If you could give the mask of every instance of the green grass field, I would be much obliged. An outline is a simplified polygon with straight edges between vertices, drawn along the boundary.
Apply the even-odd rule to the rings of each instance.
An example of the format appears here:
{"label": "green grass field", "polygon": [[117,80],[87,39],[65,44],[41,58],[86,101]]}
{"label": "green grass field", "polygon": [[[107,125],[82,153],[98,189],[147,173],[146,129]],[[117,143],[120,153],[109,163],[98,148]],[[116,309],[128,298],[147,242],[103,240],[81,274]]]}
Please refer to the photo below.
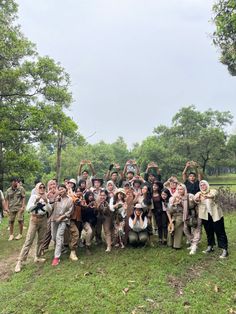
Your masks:
{"label": "green grass field", "polygon": [[232,191],[236,192],[236,175],[234,174],[226,174],[228,175],[214,176],[210,176],[206,179],[208,180],[210,184],[214,184],[214,188],[217,188],[223,185],[224,187],[229,186],[231,190]]}
{"label": "green grass field", "polygon": [[83,248],[78,248],[79,262],[71,262],[68,258],[68,254],[63,255],[60,265],[54,269],[51,265],[53,250],[49,251],[46,256],[47,260],[44,265],[34,264],[31,256],[21,273],[14,274],[15,261],[24,240],[8,242],[7,221],[0,226],[1,230],[0,272],[1,276],[0,289],[0,314],[24,314],[45,313],[49,314],[76,313],[128,313],[132,314],[151,313],[236,313],[236,213],[225,216],[227,234],[229,238],[229,258],[221,261],[218,256],[220,252],[217,248],[214,253],[206,256],[201,252],[206,246],[206,240],[204,231],[198,252],[195,256],[189,256],[185,246],[182,250],[177,251],[166,247],[127,248],[123,250],[115,249],[109,254],[105,253],[105,246],[93,247],[93,252],[91,256],[86,256]]}

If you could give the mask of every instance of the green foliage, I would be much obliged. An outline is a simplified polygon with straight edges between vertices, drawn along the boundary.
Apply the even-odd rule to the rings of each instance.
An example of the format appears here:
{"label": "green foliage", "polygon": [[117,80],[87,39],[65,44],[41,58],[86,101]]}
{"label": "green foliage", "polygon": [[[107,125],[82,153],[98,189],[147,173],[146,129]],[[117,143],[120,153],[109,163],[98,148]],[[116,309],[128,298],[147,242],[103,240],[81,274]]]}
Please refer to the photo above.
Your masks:
{"label": "green foliage", "polygon": [[[12,171],[19,176],[22,172],[35,174],[41,169],[41,165],[28,154],[33,148],[24,148],[28,145],[39,142],[53,143],[57,146],[58,134],[63,135],[64,145],[66,144],[65,138],[77,138],[77,124],[63,112],[63,109],[69,107],[72,101],[72,97],[69,87],[70,82],[69,77],[61,65],[48,56],[44,57],[38,56],[35,46],[21,33],[20,28],[16,23],[17,15],[17,5],[13,0],[7,1],[0,1],[0,109],[0,114],[1,118],[0,125],[0,187],[5,176],[7,179]],[[24,151],[25,162],[22,162],[21,152]]]}
{"label": "green foliage", "polygon": [[236,4],[235,0],[218,0],[216,4],[214,4],[213,8],[214,16],[213,20],[215,21],[216,29],[213,35],[213,40],[214,44],[220,48],[221,52],[221,62],[227,66],[229,71],[231,75],[236,76]]}

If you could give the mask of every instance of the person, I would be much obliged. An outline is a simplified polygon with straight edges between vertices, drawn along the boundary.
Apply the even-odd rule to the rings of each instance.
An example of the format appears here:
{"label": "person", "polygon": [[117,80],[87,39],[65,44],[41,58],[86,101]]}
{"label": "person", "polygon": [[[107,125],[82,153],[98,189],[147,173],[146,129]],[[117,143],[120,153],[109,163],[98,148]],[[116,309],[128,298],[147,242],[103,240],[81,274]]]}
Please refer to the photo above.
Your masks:
{"label": "person", "polygon": [[140,174],[140,170],[135,160],[128,160],[125,165],[124,167],[123,174],[123,186],[124,188],[124,184],[127,180],[129,183],[131,187],[132,185],[133,179],[135,175],[139,176]]}
{"label": "person", "polygon": [[14,223],[17,216],[19,228],[19,234],[14,239],[18,240],[22,238],[23,228],[23,215],[25,208],[25,191],[23,187],[19,185],[18,184],[18,178],[14,177],[11,180],[11,187],[7,189],[6,193],[5,202],[5,207],[6,211],[9,215],[10,233],[9,239],[7,240],[12,241],[14,238]]}
{"label": "person", "polygon": [[144,178],[145,181],[150,184],[151,187],[154,182],[155,181],[161,181],[161,174],[160,170],[158,166],[155,162],[150,162],[147,166],[147,167],[145,171]]}
{"label": "person", "polygon": [[117,188],[115,184],[112,180],[108,180],[110,181],[107,181],[106,186],[106,191],[107,189],[109,199],[113,198],[117,190]]}
{"label": "person", "polygon": [[[103,190],[100,191],[99,197],[97,200],[97,206],[96,210],[97,216],[97,227],[98,227],[100,228],[95,231],[98,232],[99,236],[101,235],[101,226],[103,227],[104,234],[107,247],[105,252],[109,252],[111,251],[112,237],[111,238],[112,232],[112,213],[109,206],[108,201],[108,195],[107,191],[103,189]],[[101,225],[98,226],[98,221]]]}
{"label": "person", "polygon": [[211,189],[208,182],[205,180],[200,180],[200,192],[197,193],[194,198],[198,205],[199,217],[202,221],[202,223],[206,232],[208,246],[204,253],[210,253],[214,250],[215,240],[215,234],[216,234],[218,245],[222,250],[220,258],[226,258],[228,255],[228,241],[225,229],[224,222],[223,212],[221,208],[217,204],[216,197],[217,199],[217,190]]}
{"label": "person", "polygon": [[171,225],[173,228],[171,233],[171,237],[169,237],[168,241],[168,245],[173,247],[175,249],[180,249],[182,246],[182,242],[184,227],[184,221],[183,217],[184,213],[187,209],[187,193],[186,188],[183,184],[179,184],[176,191],[172,197],[170,199],[170,205],[168,209],[168,212],[171,217]]}
{"label": "person", "polygon": [[111,180],[115,185],[117,188],[121,187],[123,180],[123,173],[120,168],[120,165],[118,164],[111,164],[105,176],[105,180],[107,181]]}
{"label": "person", "polygon": [[90,189],[94,194],[95,200],[97,200],[99,196],[102,189],[103,189],[102,187],[103,183],[103,179],[99,178],[93,178],[92,181],[92,187]]}
{"label": "person", "polygon": [[5,205],[5,200],[4,195],[1,189],[0,192],[0,223],[1,223],[4,216],[4,212],[6,208]]}
{"label": "person", "polygon": [[34,187],[31,191],[31,195],[36,194],[36,185],[41,182],[40,181],[39,179],[35,179],[34,183]]}
{"label": "person", "polygon": [[[96,174],[93,166],[90,160],[82,160],[80,163],[78,171],[77,182],[78,182],[82,179],[86,181],[86,186],[88,190],[92,185],[92,179],[95,175]],[[92,174],[93,175],[89,176],[89,171],[87,169],[83,169],[82,171],[83,166],[87,164],[88,165]]]}
{"label": "person", "polygon": [[97,204],[96,204],[93,192],[89,191],[85,194],[83,202],[81,202],[82,206],[82,212],[81,210],[82,216],[82,225],[83,223],[81,238],[85,240],[86,255],[90,255],[91,253],[91,249],[90,251],[93,236],[95,231],[95,227],[97,222],[97,218],[96,213]]}
{"label": "person", "polygon": [[25,242],[21,250],[17,263],[15,267],[15,272],[20,272],[22,267],[22,262],[26,260],[30,249],[37,234],[36,252],[35,255],[34,262],[43,262],[46,260],[40,257],[40,247],[44,238],[44,235],[47,229],[47,213],[51,211],[51,206],[48,199],[45,191],[46,187],[42,182],[38,182],[35,187],[35,193],[31,195],[29,200],[27,204],[26,210],[30,213],[30,220]]}
{"label": "person", "polygon": [[164,184],[164,187],[169,189],[170,192],[172,196],[173,196],[177,189],[177,187],[179,183],[177,177],[172,175]]}
{"label": "person", "polygon": [[[152,224],[152,212],[154,207],[153,206],[152,194],[150,186],[148,183],[143,183],[141,187],[141,194],[139,197],[138,195],[137,202],[142,205],[142,209],[144,213],[147,217],[148,223],[148,230],[149,236],[153,233]],[[151,245],[153,244],[151,243],[150,243]]]}
{"label": "person", "polygon": [[59,195],[53,204],[53,212],[51,218],[51,226],[52,240],[54,241],[55,245],[54,257],[52,262],[52,266],[56,266],[59,264],[60,260],[61,253],[63,248],[64,240],[64,234],[66,227],[67,224],[69,224],[70,217],[73,209],[73,202],[72,200],[67,194],[68,191],[66,186],[62,184],[58,186],[58,193]]}
{"label": "person", "polygon": [[[171,225],[172,221],[171,217],[168,211],[169,207],[169,202],[171,195],[171,194],[168,188],[163,188],[161,192],[162,209],[166,214],[167,218],[167,222],[166,227],[164,222],[163,224],[163,231],[164,239],[168,239],[168,228],[170,223]],[[163,244],[167,244],[168,243],[164,240]],[[172,227],[170,224],[170,229],[172,229]]]}
{"label": "person", "polygon": [[135,247],[141,244],[141,245],[145,245],[146,244],[148,240],[148,236],[147,225],[148,223],[146,215],[143,212],[142,205],[140,204],[136,204],[134,208],[134,213],[130,216],[129,221],[129,225],[130,229],[129,234],[129,241],[130,245],[135,246]]}
{"label": "person", "polygon": [[163,188],[163,186],[162,182],[158,181],[154,181],[153,185],[152,186],[152,191],[153,209],[153,213],[157,228],[158,232],[159,243],[165,245],[167,244],[167,234],[168,234],[167,230],[167,226],[168,218],[166,212],[166,210],[163,210],[163,201],[161,197],[161,192]]}
{"label": "person", "polygon": [[76,252],[78,247],[78,241],[79,241],[82,229],[82,221],[81,206],[83,198],[83,193],[81,192],[79,186],[76,191],[70,195],[68,194],[71,198],[74,204],[72,213],[71,214],[69,228],[69,245],[71,252],[69,258],[73,261],[77,261],[78,259]]}
{"label": "person", "polygon": [[115,237],[114,241],[115,245],[115,247],[119,247],[119,245],[122,249],[125,248],[124,241],[124,237],[125,233],[124,229],[125,225],[126,210],[125,201],[126,196],[125,191],[123,188],[118,188],[113,198],[110,199],[110,210],[114,213],[113,218],[114,216]]}
{"label": "person", "polygon": [[[199,184],[202,179],[202,175],[200,171],[199,170],[199,166],[196,162],[192,161],[187,161],[187,162],[183,171],[182,176],[183,181],[187,189],[187,192],[192,194],[194,195],[198,192],[200,191]],[[193,168],[196,170],[194,171],[191,170],[187,175],[187,171],[191,168]]]}
{"label": "person", "polygon": [[125,217],[125,221],[124,232],[125,232],[124,239],[124,245],[126,246],[128,243],[129,232],[130,230],[129,223],[129,219],[132,214],[133,214],[134,210],[134,206],[137,202],[136,197],[134,193],[134,191],[130,186],[128,189],[124,189],[126,194],[124,206],[126,213]]}
{"label": "person", "polygon": [[[42,244],[40,250],[40,254],[43,255],[44,255],[46,250],[48,250],[52,237],[51,230],[51,214],[49,213],[47,214],[48,218],[47,225],[47,230],[45,234],[44,239],[42,242]],[[49,200],[49,202],[53,204],[54,203],[56,198],[58,197],[59,193],[56,181],[52,179],[48,181],[47,186],[47,197]]]}

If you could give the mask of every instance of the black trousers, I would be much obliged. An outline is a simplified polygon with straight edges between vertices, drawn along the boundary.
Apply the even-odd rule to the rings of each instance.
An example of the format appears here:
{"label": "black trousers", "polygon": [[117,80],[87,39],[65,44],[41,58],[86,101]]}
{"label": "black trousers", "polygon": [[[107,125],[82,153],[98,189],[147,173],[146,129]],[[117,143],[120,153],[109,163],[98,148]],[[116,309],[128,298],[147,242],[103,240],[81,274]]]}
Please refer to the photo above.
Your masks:
{"label": "black trousers", "polygon": [[168,231],[167,226],[168,228],[168,217],[166,212],[164,211],[159,211],[161,212],[157,212],[154,214],[156,223],[157,224],[159,240],[167,240]]}
{"label": "black trousers", "polygon": [[213,246],[216,244],[215,241],[215,233],[217,238],[218,247],[224,249],[228,250],[228,241],[227,236],[225,230],[224,223],[224,219],[223,217],[219,220],[215,222],[213,220],[211,215],[209,213],[208,216],[208,220],[206,220],[202,219],[202,223],[206,232],[207,238],[208,246]]}

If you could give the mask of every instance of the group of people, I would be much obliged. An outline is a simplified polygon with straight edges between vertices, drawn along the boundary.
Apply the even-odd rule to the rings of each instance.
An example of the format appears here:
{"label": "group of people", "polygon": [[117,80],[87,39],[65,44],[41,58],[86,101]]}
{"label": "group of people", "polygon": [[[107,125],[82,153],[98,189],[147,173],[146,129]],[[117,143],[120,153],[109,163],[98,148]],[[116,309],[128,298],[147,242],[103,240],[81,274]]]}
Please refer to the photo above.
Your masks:
{"label": "group of people", "polygon": [[[184,235],[188,244],[189,254],[195,254],[201,237],[202,224],[207,234],[207,247],[204,253],[211,253],[214,249],[216,235],[218,246],[223,250],[219,258],[226,258],[228,254],[228,242],[225,230],[223,214],[216,201],[217,191],[210,188],[209,183],[203,179],[197,163],[193,161],[187,162],[182,174],[183,183],[179,182],[176,176],[171,176],[166,182],[162,182],[160,170],[155,162],[150,162],[143,176],[141,176],[137,163],[133,160],[128,160],[122,172],[118,164],[112,164],[103,178],[96,177],[91,161],[82,160],[79,167],[77,180],[73,178],[65,178],[63,184],[59,184],[53,179],[46,184],[37,181],[25,209],[30,213],[30,221],[25,241],[17,261],[15,272],[20,272],[22,268],[22,263],[27,257],[34,240],[37,234],[35,262],[45,262],[44,255],[52,239],[54,243],[54,257],[52,261],[52,266],[57,266],[60,261],[60,256],[67,245],[70,249],[70,258],[73,262],[78,260],[78,246],[83,246],[87,254],[91,254],[91,244],[100,244],[104,238],[106,245],[106,252],[110,252],[113,247],[124,249],[127,245],[136,246],[153,245],[152,235],[158,235],[159,245],[169,246],[175,249],[181,249]],[[17,178],[12,178],[10,188],[5,192],[5,197],[0,193],[2,207],[7,214],[8,212],[10,232],[9,241],[22,239],[25,203],[25,191]],[[19,234],[14,238],[14,222],[17,217],[19,225]]]}

